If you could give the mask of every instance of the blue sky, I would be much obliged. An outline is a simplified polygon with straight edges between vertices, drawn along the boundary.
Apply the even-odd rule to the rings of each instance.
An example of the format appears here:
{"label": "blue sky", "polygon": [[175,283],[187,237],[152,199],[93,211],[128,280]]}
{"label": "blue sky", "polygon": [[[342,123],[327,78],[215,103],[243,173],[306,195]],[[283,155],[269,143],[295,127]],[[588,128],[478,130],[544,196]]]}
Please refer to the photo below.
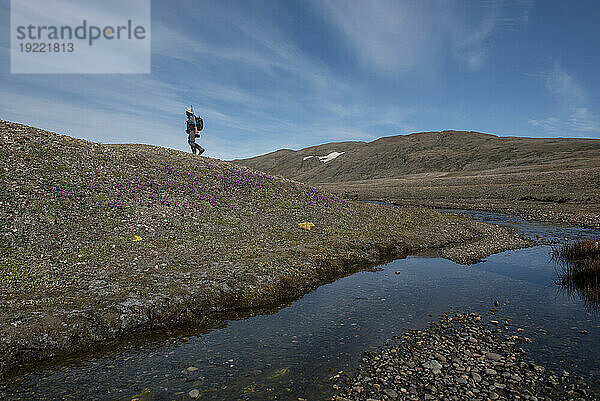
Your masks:
{"label": "blue sky", "polygon": [[9,50],[10,2],[0,0],[0,119],[15,121],[99,142],[148,143],[189,151],[184,130],[184,107],[191,103],[206,121],[200,144],[207,149],[206,155],[227,159],[251,156],[283,148],[295,149],[332,141],[363,140],[398,134],[449,129],[472,130],[507,136],[600,138],[600,3],[596,1],[474,1],[326,0],[152,1],[152,74],[139,75],[116,74],[30,75],[10,74]]}

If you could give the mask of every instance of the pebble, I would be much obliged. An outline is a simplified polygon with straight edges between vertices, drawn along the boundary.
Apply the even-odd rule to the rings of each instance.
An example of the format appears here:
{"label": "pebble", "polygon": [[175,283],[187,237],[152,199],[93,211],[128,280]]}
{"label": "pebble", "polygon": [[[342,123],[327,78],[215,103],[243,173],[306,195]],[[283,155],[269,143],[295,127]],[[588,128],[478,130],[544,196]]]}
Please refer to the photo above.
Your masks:
{"label": "pebble", "polygon": [[423,367],[424,367],[431,370],[434,373],[438,373],[441,371],[442,365],[436,360],[430,360],[430,361],[423,363]]}
{"label": "pebble", "polygon": [[197,389],[191,389],[188,394],[190,398],[195,399],[197,399],[200,395],[200,391]]}
{"label": "pebble", "polygon": [[528,338],[503,332],[490,323],[485,323],[479,314],[448,313],[437,322],[431,323],[427,329],[409,331],[403,336],[386,342],[386,346],[378,352],[370,352],[363,358],[355,377],[340,376],[334,386],[335,401],[391,400],[482,400],[527,400],[531,401],[560,399],[571,400],[595,400],[599,397],[581,378],[563,374],[557,377],[541,366],[525,362],[526,353],[517,344],[529,342]]}
{"label": "pebble", "polygon": [[490,352],[486,354],[486,357],[491,360],[496,361],[500,361],[502,358],[502,356],[496,353]]}

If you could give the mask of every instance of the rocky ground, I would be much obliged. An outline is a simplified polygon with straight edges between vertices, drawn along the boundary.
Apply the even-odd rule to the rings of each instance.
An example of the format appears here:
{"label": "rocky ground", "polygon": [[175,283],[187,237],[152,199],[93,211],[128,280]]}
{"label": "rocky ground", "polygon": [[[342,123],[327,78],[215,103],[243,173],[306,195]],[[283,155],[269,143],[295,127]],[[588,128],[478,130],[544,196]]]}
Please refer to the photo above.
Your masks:
{"label": "rocky ground", "polygon": [[[299,297],[322,284],[349,273],[425,249],[441,248],[442,255],[465,264],[473,262],[490,253],[531,245],[506,229],[415,207],[396,208],[347,201],[316,188],[221,161],[163,148],[143,145],[102,145],[0,120],[0,374],[25,363],[88,349],[95,344],[147,330],[186,324],[229,311],[263,307]],[[299,228],[298,223],[309,221],[315,224],[310,231]]]}
{"label": "rocky ground", "polygon": [[533,240],[521,238],[512,228],[492,225],[482,225],[480,228],[486,232],[485,236],[479,239],[470,240],[466,240],[459,244],[454,244],[447,247],[442,247],[439,251],[439,256],[449,259],[461,264],[472,264],[481,261],[487,256],[509,249],[514,249],[525,248],[534,245]]}
{"label": "rocky ground", "polygon": [[486,324],[478,313],[447,314],[423,330],[410,331],[400,338],[388,341],[387,345],[378,352],[366,353],[357,372],[349,377],[338,376],[338,383],[333,385],[338,395],[332,397],[334,401],[364,400],[369,401],[403,400],[596,400],[600,395],[587,386],[581,377],[572,376],[566,371],[555,373],[527,360],[525,351],[518,345],[530,341],[522,333],[522,329],[510,330],[510,320],[491,320]]}

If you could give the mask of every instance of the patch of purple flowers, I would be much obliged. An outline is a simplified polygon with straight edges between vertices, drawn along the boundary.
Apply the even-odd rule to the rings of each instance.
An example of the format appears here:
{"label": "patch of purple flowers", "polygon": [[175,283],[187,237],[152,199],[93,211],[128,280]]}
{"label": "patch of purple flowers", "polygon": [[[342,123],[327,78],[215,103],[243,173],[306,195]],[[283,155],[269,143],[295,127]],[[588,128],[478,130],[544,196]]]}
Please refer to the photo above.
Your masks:
{"label": "patch of purple flowers", "polygon": [[[221,206],[233,211],[240,208],[242,204],[255,203],[274,198],[280,198],[290,206],[313,207],[332,207],[346,205],[345,201],[334,196],[320,193],[314,188],[266,174],[249,171],[244,169],[224,168],[217,164],[204,163],[202,174],[180,169],[171,164],[160,166],[153,171],[140,174],[133,180],[118,180],[118,175],[111,171],[99,169],[87,172],[87,179],[93,192],[103,194],[111,208],[118,208],[133,204],[150,207],[156,205],[186,208],[202,211],[208,206]],[[73,191],[64,191],[54,187],[52,191],[61,196],[73,195]]]}
{"label": "patch of purple flowers", "polygon": [[63,190],[56,186],[54,186],[50,189],[50,193],[60,197],[66,198],[71,196],[74,195],[74,191],[72,190]]}
{"label": "patch of purple flowers", "polygon": [[[89,172],[92,189],[106,193],[110,199],[108,203],[109,207],[122,207],[126,204],[133,202],[143,206],[164,205],[162,206],[192,208],[202,211],[207,204],[216,206],[216,198],[206,192],[200,178],[189,173],[181,172],[171,165],[157,168],[157,174],[146,173],[141,179],[118,182],[109,186],[100,185],[99,182],[103,181],[99,170]],[[173,177],[175,175],[180,177]]]}

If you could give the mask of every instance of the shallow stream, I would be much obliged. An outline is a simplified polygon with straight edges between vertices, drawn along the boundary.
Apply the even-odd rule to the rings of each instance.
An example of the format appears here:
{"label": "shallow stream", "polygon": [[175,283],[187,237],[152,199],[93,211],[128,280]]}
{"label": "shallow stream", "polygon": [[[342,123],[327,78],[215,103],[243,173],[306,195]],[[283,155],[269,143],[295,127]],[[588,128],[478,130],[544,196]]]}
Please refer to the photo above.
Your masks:
{"label": "shallow stream", "polygon": [[[529,356],[537,362],[560,372],[564,369],[585,376],[594,388],[600,385],[600,316],[576,295],[570,295],[556,285],[557,266],[550,258],[550,245],[500,253],[472,266],[465,266],[437,257],[436,252],[395,260],[374,271],[359,272],[323,286],[290,304],[277,307],[272,312],[238,320],[228,320],[219,327],[155,334],[106,347],[101,351],[38,365],[35,369],[8,378],[0,384],[0,399],[83,399],[130,400],[137,394],[144,393],[139,399],[190,399],[188,393],[193,389],[200,390],[200,399],[214,400],[255,399],[277,400],[324,399],[331,394],[331,377],[338,372],[356,368],[365,350],[374,350],[383,345],[387,339],[411,329],[421,328],[444,312],[452,309],[480,312],[493,319],[511,317],[513,327],[523,328],[534,341],[527,346]],[[479,220],[514,226],[531,236],[553,241],[597,234],[591,230],[552,227],[528,223],[514,217],[494,213],[464,212]],[[486,315],[498,300],[496,318]]]}

